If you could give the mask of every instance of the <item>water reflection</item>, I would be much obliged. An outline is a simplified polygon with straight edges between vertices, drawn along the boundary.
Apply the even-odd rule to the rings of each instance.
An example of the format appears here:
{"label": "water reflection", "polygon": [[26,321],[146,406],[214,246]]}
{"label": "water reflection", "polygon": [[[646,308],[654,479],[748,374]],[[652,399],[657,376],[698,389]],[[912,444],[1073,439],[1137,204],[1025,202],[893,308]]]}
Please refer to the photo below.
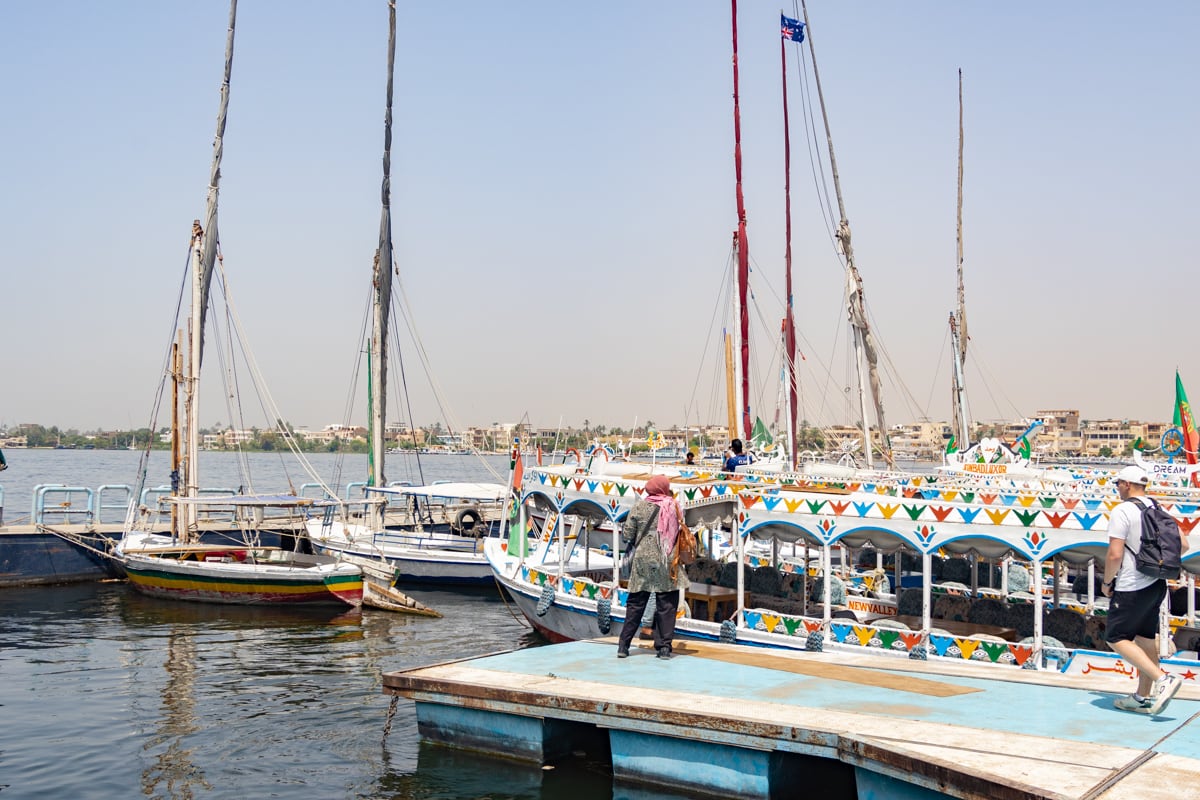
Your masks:
{"label": "water reflection", "polygon": [[196,676],[196,659],[195,638],[192,632],[181,626],[168,635],[164,668],[167,677],[161,695],[161,713],[154,735],[144,743],[143,748],[147,754],[158,752],[152,763],[143,770],[141,778],[142,794],[148,797],[190,800],[195,797],[195,788],[212,789],[211,785],[193,763],[191,750],[184,743],[184,738],[200,730],[195,715],[194,685]]}
{"label": "water reflection", "polygon": [[[76,796],[190,798],[286,796],[464,800],[482,797],[540,800],[607,800],[614,791],[608,764],[592,752],[548,771],[420,743],[413,703],[400,699],[388,740],[382,737],[391,698],[382,693],[382,673],[546,643],[500,603],[495,590],[464,593],[413,588],[413,595],[445,614],[442,620],[366,611],[265,608],[175,602],[143,596],[118,583],[34,588],[0,593],[0,701],[6,725],[0,727],[0,751],[6,798]],[[70,770],[61,767],[63,752],[72,753]]]}

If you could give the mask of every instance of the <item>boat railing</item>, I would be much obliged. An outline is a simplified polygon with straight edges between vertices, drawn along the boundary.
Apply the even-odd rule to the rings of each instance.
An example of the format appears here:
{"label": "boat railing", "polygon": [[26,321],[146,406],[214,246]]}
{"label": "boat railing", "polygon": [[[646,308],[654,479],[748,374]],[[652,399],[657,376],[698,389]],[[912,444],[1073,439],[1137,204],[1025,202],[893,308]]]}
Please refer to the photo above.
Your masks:
{"label": "boat railing", "polygon": [[376,541],[394,544],[420,550],[429,550],[450,551],[464,553],[481,553],[486,537],[474,538],[418,529],[386,530],[376,534]]}
{"label": "boat railing", "polygon": [[[106,484],[97,488],[97,511],[98,521],[102,524],[110,521],[105,515],[106,510],[119,512],[119,517],[111,521],[118,522],[123,521],[133,494],[132,486],[126,485],[110,485]],[[115,494],[119,495],[119,501],[105,502],[106,497]]]}
{"label": "boat railing", "polygon": [[[139,500],[139,506],[148,509],[155,509],[159,515],[167,513],[167,509],[162,501],[173,493],[172,487],[168,485],[143,488]],[[233,507],[208,506],[199,510],[199,514],[207,521],[234,521]],[[234,489],[226,487],[206,487],[198,490],[199,495],[217,496],[237,494]]]}
{"label": "boat railing", "polygon": [[326,490],[323,484],[310,482],[302,484],[299,490],[299,496],[322,500],[327,499],[337,499],[335,495],[331,495]]}
{"label": "boat railing", "polygon": [[[74,487],[61,484],[42,484],[35,487],[30,519],[36,524],[59,523],[91,524],[95,522],[95,490],[89,487]],[[82,508],[78,505],[82,497]]]}

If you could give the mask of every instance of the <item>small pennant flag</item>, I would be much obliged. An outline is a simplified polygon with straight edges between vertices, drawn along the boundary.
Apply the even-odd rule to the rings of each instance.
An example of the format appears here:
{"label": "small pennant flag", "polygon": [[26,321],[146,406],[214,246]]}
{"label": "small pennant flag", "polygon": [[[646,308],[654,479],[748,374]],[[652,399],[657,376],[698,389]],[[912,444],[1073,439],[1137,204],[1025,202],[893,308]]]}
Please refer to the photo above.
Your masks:
{"label": "small pennant flag", "polygon": [[945,453],[949,454],[955,451],[956,442],[956,438],[952,433],[946,445]]}

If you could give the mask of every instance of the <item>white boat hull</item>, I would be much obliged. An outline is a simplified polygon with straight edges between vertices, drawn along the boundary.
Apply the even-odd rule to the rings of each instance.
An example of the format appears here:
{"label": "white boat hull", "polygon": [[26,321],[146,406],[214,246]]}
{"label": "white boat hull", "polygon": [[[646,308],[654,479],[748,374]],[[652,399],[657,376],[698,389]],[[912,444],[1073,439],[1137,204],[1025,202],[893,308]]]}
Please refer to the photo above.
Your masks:
{"label": "white boat hull", "polygon": [[391,531],[372,532],[367,526],[334,522],[327,525],[318,520],[307,522],[308,535],[316,551],[330,556],[349,555],[359,558],[386,562],[395,569],[397,581],[403,583],[414,582],[459,585],[490,585],[495,581],[483,550],[483,543],[488,540],[443,533],[399,532]]}

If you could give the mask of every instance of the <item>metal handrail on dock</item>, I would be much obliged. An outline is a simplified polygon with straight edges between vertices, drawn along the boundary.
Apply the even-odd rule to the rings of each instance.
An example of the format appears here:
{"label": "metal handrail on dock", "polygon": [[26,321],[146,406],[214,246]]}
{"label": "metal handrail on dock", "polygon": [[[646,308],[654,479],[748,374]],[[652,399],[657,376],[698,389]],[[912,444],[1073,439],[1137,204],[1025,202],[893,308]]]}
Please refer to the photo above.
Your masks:
{"label": "metal handrail on dock", "polygon": [[[95,521],[95,490],[89,487],[74,487],[61,484],[42,484],[35,487],[30,519],[37,525],[45,524],[47,515],[61,515],[64,522],[81,522],[92,525]],[[59,496],[63,498],[56,507],[47,507],[47,496]],[[76,497],[82,494],[87,499],[83,508],[75,507]],[[76,519],[82,515],[82,520]]]}
{"label": "metal handrail on dock", "polygon": [[[121,515],[117,521],[123,521],[133,494],[132,486],[122,484],[118,485],[106,484],[97,488],[97,509],[98,521],[102,524],[106,522],[105,515],[106,510],[118,511]],[[123,496],[120,502],[105,503],[106,495],[120,492]]]}

